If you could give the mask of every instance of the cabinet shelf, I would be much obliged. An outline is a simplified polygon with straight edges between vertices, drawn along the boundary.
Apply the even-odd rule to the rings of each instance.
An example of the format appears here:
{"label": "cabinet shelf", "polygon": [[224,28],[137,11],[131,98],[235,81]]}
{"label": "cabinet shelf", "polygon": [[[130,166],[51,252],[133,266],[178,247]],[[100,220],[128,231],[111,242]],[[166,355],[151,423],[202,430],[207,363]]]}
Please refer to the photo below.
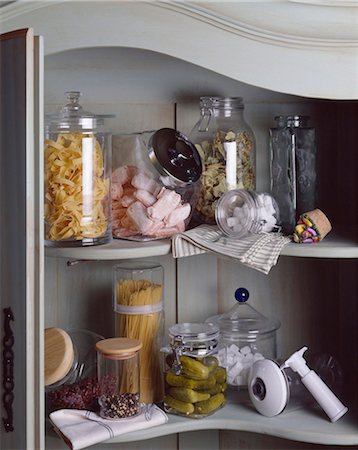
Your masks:
{"label": "cabinet shelf", "polygon": [[[58,248],[50,247],[46,248],[46,256],[66,258],[80,260],[107,260],[130,259],[168,255],[171,251],[171,241],[168,239],[143,242],[137,242],[115,239],[111,243],[103,245],[86,247]],[[326,238],[318,244],[308,245],[302,245],[291,243],[284,247],[281,254],[282,256],[324,258],[358,258],[358,244],[351,240],[332,235]]]}

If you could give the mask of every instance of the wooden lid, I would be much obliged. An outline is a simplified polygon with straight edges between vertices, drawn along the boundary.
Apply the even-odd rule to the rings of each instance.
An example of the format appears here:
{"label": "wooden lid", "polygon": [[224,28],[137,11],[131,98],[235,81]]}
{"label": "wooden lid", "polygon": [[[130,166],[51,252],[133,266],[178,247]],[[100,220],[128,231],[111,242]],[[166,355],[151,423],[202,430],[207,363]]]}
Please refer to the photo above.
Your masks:
{"label": "wooden lid", "polygon": [[74,357],[74,349],[70,336],[62,329],[53,327],[45,329],[45,385],[47,386],[57,382],[67,375],[73,365]]}
{"label": "wooden lid", "polygon": [[101,340],[96,343],[96,349],[97,351],[109,356],[131,356],[142,348],[142,342],[136,339],[124,338],[111,338],[109,339]]}

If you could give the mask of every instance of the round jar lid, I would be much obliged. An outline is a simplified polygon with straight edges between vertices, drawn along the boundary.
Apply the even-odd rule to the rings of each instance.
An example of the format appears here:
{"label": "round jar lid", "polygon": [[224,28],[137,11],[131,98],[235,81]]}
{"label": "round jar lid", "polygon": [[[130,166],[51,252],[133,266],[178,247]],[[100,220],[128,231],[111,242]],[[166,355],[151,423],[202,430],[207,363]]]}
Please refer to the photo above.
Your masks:
{"label": "round jar lid", "polygon": [[74,359],[74,350],[71,338],[63,329],[53,327],[45,329],[45,385],[48,386],[54,384],[66,376],[73,365]]}
{"label": "round jar lid", "polygon": [[159,173],[164,176],[169,176],[177,181],[187,183],[194,183],[200,179],[202,172],[202,164],[200,156],[194,144],[182,133],[170,128],[162,128],[154,133],[151,137],[148,145],[149,153],[149,158]]}
{"label": "round jar lid", "polygon": [[136,339],[124,338],[111,338],[102,340],[96,343],[96,350],[106,356],[111,357],[131,357],[142,348],[142,342]]}
{"label": "round jar lid", "polygon": [[217,326],[212,324],[206,323],[179,323],[169,328],[169,333],[170,337],[174,338],[178,337],[182,338],[183,343],[190,342],[204,342],[213,340],[218,338],[219,334],[219,330]]}
{"label": "round jar lid", "polygon": [[250,398],[257,411],[263,415],[270,417],[276,416],[282,412],[288,403],[289,397],[289,387],[287,379],[283,372],[275,362],[271,360],[264,359],[255,362],[251,369],[248,382],[248,389]]}

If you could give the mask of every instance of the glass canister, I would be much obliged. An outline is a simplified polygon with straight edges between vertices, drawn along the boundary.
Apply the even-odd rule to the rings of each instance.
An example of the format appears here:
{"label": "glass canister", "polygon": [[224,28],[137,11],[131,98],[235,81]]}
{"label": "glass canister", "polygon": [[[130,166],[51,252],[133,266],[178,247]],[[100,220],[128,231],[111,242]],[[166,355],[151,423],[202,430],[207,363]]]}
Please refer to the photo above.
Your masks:
{"label": "glass canister", "polygon": [[100,407],[99,413],[102,418],[115,420],[125,418],[133,417],[141,413],[140,394],[140,383],[139,381],[140,375],[139,351],[142,347],[140,340],[123,338],[112,338],[100,341],[96,345],[98,364],[99,397],[98,400]]}
{"label": "glass canister", "polygon": [[250,233],[258,233],[276,231],[280,231],[279,220],[279,209],[275,200],[270,194],[253,191],[234,189],[223,194],[216,205],[215,216],[216,222],[220,230],[226,235],[230,237],[240,238]]}
{"label": "glass canister", "polygon": [[108,243],[111,238],[110,172],[111,166],[111,134],[103,128],[103,117],[83,110],[79,102],[80,92],[72,91],[66,93],[67,103],[58,114],[47,117],[45,143],[44,169],[45,187],[45,229],[46,245],[59,247],[68,246],[85,246]]}
{"label": "glass canister", "polygon": [[265,358],[275,358],[277,350],[276,331],[280,326],[280,322],[276,319],[270,319],[261,314],[254,308],[246,303],[249,298],[249,291],[244,288],[240,288],[235,291],[235,299],[239,302],[235,305],[226,313],[208,318],[207,322],[217,325],[220,330],[220,349],[218,353],[218,358],[221,365],[227,369],[227,382],[230,387],[247,387],[248,377],[251,366],[258,360]]}
{"label": "glass canister", "polygon": [[115,328],[116,336],[137,339],[142,342],[143,347],[140,353],[141,372],[140,377],[140,383],[141,401],[148,404],[163,401],[164,391],[160,365],[160,349],[162,345],[164,320],[163,291],[163,282],[164,272],[162,266],[154,262],[128,262],[116,265],[113,269],[113,292],[115,319]]}
{"label": "glass canister", "polygon": [[304,116],[295,115],[293,116],[278,116],[274,118],[277,122],[276,127],[270,129],[270,150],[271,192],[280,207],[282,227],[285,233],[291,234],[299,217],[299,215],[316,208],[316,154],[317,150],[315,133],[315,129],[308,126],[309,116]]}
{"label": "glass canister", "polygon": [[184,134],[171,128],[163,128],[156,131],[114,136],[113,143],[112,203],[113,227],[113,237],[139,241],[166,238],[185,230],[191,218],[198,188],[198,184],[202,171],[202,164],[198,151]]}
{"label": "glass canister", "polygon": [[254,190],[256,185],[255,177],[256,163],[255,138],[252,130],[243,117],[244,106],[243,99],[239,97],[200,97],[200,103],[201,117],[191,132],[189,136],[196,146],[203,161],[204,167],[203,173],[201,178],[202,186],[196,205],[196,214],[199,221],[203,223],[215,224],[215,209],[216,203],[224,192],[231,189],[245,189]]}
{"label": "glass canister", "polygon": [[219,331],[215,325],[202,323],[182,323],[172,326],[169,330],[169,346],[162,349],[165,386],[164,408],[166,412],[196,419],[202,418],[212,414],[226,404],[226,369],[220,366],[217,358]]}
{"label": "glass canister", "polygon": [[45,351],[45,363],[44,365],[45,373],[46,406],[49,413],[58,409],[86,409],[96,411],[98,410],[98,403],[97,398],[98,394],[97,367],[95,344],[105,338],[88,330],[73,329],[66,331],[60,328],[54,327],[45,329],[44,339]]}

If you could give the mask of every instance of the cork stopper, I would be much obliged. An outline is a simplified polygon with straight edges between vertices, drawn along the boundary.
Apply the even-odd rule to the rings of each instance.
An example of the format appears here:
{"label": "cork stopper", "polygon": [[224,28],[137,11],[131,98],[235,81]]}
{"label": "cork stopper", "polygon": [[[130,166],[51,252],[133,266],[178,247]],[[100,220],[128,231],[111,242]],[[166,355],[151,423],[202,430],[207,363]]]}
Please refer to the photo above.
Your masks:
{"label": "cork stopper", "polygon": [[321,240],[332,230],[332,226],[329,220],[325,214],[319,209],[314,209],[314,210],[307,212],[302,215],[302,218],[308,218],[308,220],[312,223],[316,230],[318,234],[319,238],[319,240]]}

